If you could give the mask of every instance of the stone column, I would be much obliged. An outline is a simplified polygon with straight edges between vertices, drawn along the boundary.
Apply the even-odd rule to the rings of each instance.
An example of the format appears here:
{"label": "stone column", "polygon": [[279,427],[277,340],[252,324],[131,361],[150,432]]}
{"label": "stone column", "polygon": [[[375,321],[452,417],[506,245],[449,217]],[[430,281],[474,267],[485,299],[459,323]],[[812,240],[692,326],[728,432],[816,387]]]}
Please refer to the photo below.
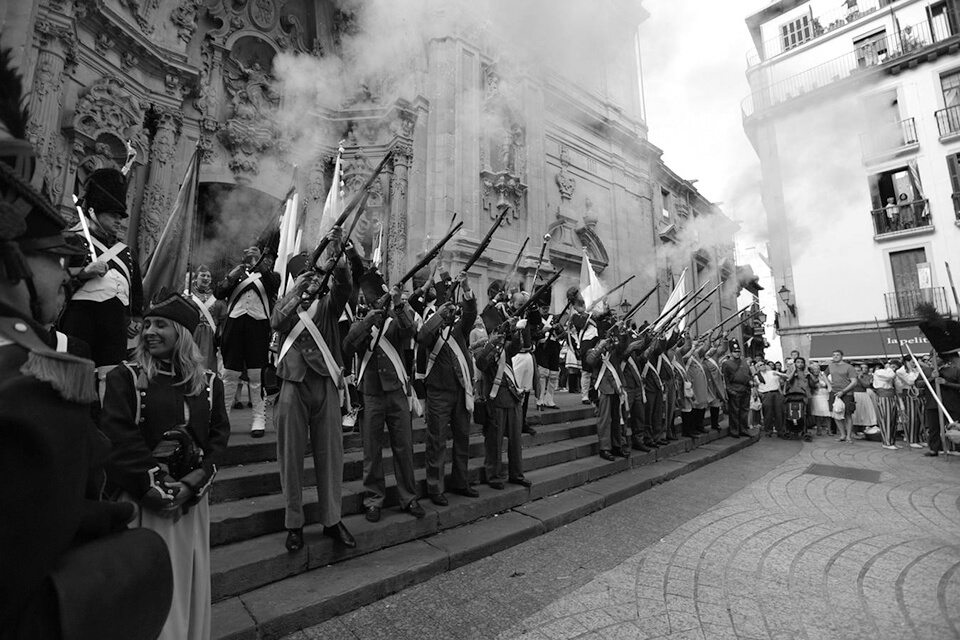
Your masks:
{"label": "stone column", "polygon": [[392,158],[393,170],[390,185],[390,198],[389,221],[387,233],[387,278],[389,282],[394,283],[400,279],[407,269],[407,174],[412,155],[412,146],[408,141],[402,140],[395,146]]}
{"label": "stone column", "polygon": [[156,106],[152,109],[156,120],[150,151],[150,168],[138,222],[131,219],[131,224],[139,223],[138,248],[141,257],[145,257],[152,251],[169,216],[173,200],[170,196],[170,189],[177,179],[173,172],[173,162],[184,116],[178,111],[166,107]]}
{"label": "stone column", "polygon": [[29,95],[29,110],[28,139],[34,146],[43,161],[47,177],[46,194],[52,202],[57,203],[63,198],[64,182],[62,174],[66,162],[59,137],[59,126],[61,118],[64,75],[65,67],[74,61],[76,50],[76,39],[69,29],[46,20],[39,20],[36,26],[38,53],[33,82],[33,88]]}

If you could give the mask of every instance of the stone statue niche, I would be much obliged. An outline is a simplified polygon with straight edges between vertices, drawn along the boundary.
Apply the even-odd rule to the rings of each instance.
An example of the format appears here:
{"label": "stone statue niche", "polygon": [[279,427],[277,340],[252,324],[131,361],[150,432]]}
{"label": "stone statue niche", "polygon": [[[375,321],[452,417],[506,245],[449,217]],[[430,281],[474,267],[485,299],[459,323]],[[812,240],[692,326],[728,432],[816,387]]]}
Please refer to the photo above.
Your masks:
{"label": "stone statue niche", "polygon": [[513,213],[504,220],[507,224],[524,215],[526,210],[526,126],[519,108],[494,67],[486,69],[482,123],[483,131],[480,144],[482,207],[489,212],[490,218],[496,218],[504,207],[509,207]]}
{"label": "stone statue niche", "polygon": [[277,139],[276,113],[279,105],[279,97],[273,87],[271,75],[274,50],[266,41],[251,36],[239,39],[234,45],[224,67],[224,83],[229,99],[220,136],[221,141],[230,154],[229,165],[238,183],[248,183],[260,173],[259,158],[275,148]]}

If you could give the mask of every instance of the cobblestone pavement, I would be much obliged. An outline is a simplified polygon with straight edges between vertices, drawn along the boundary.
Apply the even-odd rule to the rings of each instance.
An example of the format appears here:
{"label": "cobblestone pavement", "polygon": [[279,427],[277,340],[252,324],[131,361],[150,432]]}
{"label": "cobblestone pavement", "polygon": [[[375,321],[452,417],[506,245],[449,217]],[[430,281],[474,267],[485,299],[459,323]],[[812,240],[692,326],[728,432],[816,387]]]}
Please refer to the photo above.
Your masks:
{"label": "cobblestone pavement", "polygon": [[[808,444],[766,439],[748,449],[554,531],[330,621],[290,636],[288,640],[339,639],[487,638],[537,640],[569,638],[636,639],[803,638],[936,639],[960,636],[960,459],[924,458],[919,450],[884,451],[875,443],[838,444],[824,437]],[[844,467],[874,471],[875,478],[852,479],[807,473],[813,463],[832,475],[845,475]]]}
{"label": "cobblestone pavement", "polygon": [[[525,620],[499,637],[535,640],[583,637],[636,639],[641,638],[805,638],[934,639],[960,636],[960,460],[923,458],[916,450],[885,451],[875,444],[837,445],[820,440],[722,503],[679,527],[666,538]],[[811,464],[827,465],[827,473],[844,466],[878,471],[878,481],[851,480],[807,473]]]}

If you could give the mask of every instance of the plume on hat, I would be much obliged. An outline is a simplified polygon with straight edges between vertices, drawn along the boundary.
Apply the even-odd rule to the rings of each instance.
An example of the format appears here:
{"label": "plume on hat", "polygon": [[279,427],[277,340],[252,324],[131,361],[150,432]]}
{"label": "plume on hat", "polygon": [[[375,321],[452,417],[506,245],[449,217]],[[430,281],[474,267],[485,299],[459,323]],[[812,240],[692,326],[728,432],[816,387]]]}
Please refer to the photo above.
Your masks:
{"label": "plume on hat", "polygon": [[941,315],[933,304],[927,302],[923,302],[916,305],[916,312],[919,318],[918,328],[922,331],[936,352],[942,354],[949,354],[960,350],[960,322],[948,318]]}

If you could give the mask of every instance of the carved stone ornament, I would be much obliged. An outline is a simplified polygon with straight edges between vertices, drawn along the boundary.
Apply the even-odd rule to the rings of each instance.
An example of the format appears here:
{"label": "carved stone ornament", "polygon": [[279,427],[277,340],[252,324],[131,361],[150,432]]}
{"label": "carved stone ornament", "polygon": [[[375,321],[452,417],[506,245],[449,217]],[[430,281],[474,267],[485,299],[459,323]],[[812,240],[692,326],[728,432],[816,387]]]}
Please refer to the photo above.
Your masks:
{"label": "carved stone ornament", "polygon": [[93,83],[81,92],[75,108],[74,129],[91,140],[96,140],[101,133],[109,133],[122,140],[139,130],[144,118],[144,108],[138,99],[127,90],[124,82],[115,76],[106,76]]}
{"label": "carved stone ornament", "polygon": [[77,38],[74,30],[69,28],[58,25],[46,20],[41,19],[37,21],[34,31],[37,36],[41,48],[47,47],[56,40],[62,41],[65,66],[69,67],[76,64],[77,48]]}
{"label": "carved stone ornament", "polygon": [[238,182],[245,183],[259,173],[259,157],[274,147],[277,138],[274,122],[274,115],[279,101],[264,70],[255,62],[248,67],[238,60],[233,60],[240,73],[236,75],[228,74],[225,79],[227,90],[231,97],[233,114],[224,124],[219,136],[221,141],[231,154],[230,166]]}
{"label": "carved stone ornament", "polygon": [[577,182],[574,176],[569,171],[570,163],[570,154],[566,147],[561,146],[559,156],[561,167],[560,171],[555,174],[555,181],[558,187],[560,194],[562,200],[571,200],[576,188]]}
{"label": "carved stone ornament", "polygon": [[121,61],[121,65],[124,70],[127,71],[137,66],[139,62],[138,56],[128,50],[122,54]]}
{"label": "carved stone ornament", "polygon": [[151,19],[154,12],[160,4],[160,0],[120,0],[121,5],[125,6],[130,12],[143,33],[147,35],[151,35],[155,29]]}
{"label": "carved stone ornament", "polygon": [[176,149],[176,144],[182,127],[183,117],[181,112],[161,107],[155,107],[153,111],[155,122],[155,130],[151,150],[151,156],[154,161],[165,164],[171,160]]}
{"label": "carved stone ornament", "polygon": [[218,44],[225,44],[230,36],[237,31],[245,29],[258,32],[259,37],[273,41],[280,50],[293,49],[302,53],[309,53],[310,49],[306,43],[316,34],[308,33],[295,15],[291,13],[283,13],[285,3],[281,0],[195,0],[201,10],[205,8],[207,15],[220,25],[206,32],[207,37]]}
{"label": "carved stone ornament", "polygon": [[113,39],[107,34],[103,32],[100,32],[95,39],[95,48],[98,53],[103,54],[112,49],[115,43]]}
{"label": "carved stone ornament", "polygon": [[185,43],[188,43],[197,29],[197,24],[200,8],[200,4],[199,0],[182,0],[171,14],[171,20],[177,28],[179,39]]}
{"label": "carved stone ornament", "polygon": [[262,30],[268,30],[272,28],[277,20],[278,14],[276,3],[272,0],[251,0],[249,3],[249,14],[253,25]]}
{"label": "carved stone ornament", "polygon": [[505,218],[505,224],[512,224],[512,221],[525,215],[526,209],[526,196],[527,186],[521,183],[519,179],[508,172],[495,173],[484,170],[481,174],[481,207],[488,211],[491,219],[497,218],[501,211],[502,207],[509,206],[512,213]]}

